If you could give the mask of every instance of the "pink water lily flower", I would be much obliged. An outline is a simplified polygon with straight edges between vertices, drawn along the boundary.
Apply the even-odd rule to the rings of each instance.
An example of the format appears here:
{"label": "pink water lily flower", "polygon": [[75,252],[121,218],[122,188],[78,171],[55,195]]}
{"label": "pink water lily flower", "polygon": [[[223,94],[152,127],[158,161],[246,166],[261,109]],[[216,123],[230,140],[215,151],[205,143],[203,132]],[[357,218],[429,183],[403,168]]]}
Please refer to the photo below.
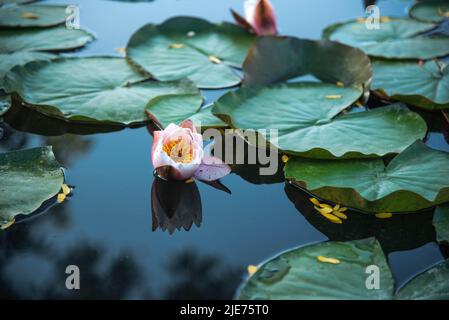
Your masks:
{"label": "pink water lily flower", "polygon": [[196,178],[203,181],[213,181],[221,178],[231,172],[230,167],[218,158],[211,156],[210,152],[210,148],[204,148],[201,134],[199,134],[193,124],[189,119],[178,125],[171,123],[163,130],[158,130],[153,132],[152,161],[154,167],[160,174],[166,178],[177,180],[186,180],[192,178]]}
{"label": "pink water lily flower", "polygon": [[234,18],[239,25],[247,29],[252,31],[258,35],[277,35],[277,27],[275,13],[274,9],[269,0],[245,0],[244,4],[245,18],[238,14],[238,13],[231,9],[231,12]]}

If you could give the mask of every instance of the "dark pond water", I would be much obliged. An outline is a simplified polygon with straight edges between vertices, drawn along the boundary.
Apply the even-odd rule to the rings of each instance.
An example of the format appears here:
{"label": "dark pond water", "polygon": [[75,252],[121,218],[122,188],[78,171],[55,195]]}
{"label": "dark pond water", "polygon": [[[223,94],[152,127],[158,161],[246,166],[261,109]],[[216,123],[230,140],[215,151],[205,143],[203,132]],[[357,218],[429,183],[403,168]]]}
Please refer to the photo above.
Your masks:
{"label": "dark pond water", "polygon": [[[0,151],[52,144],[57,158],[67,169],[67,182],[76,187],[73,197],[68,201],[18,223],[0,234],[0,296],[27,298],[231,298],[239,284],[246,276],[246,267],[251,264],[257,264],[286,249],[327,240],[351,240],[376,235],[389,255],[394,274],[399,285],[417,273],[442,260],[443,256],[437,244],[431,223],[432,213],[396,217],[382,221],[354,215],[353,223],[333,225],[314,214],[303,193],[282,183],[260,185],[249,183],[234,173],[222,180],[233,191],[230,195],[202,184],[198,185],[203,209],[201,226],[170,233],[159,230],[153,232],[150,199],[153,180],[150,158],[151,139],[145,128],[124,130],[105,134],[45,136],[12,129],[3,125],[3,136],[0,142]],[[147,22],[160,22],[174,15],[189,15],[205,17],[212,21],[230,20],[229,7],[241,10],[241,1],[229,0],[157,0],[147,3],[132,3],[109,1],[79,1],[81,12],[81,24],[95,33],[99,38],[76,55],[106,54],[118,55],[114,48],[124,47],[133,32]],[[274,0],[282,34],[319,39],[323,28],[329,24],[363,15],[362,0],[335,1],[331,0],[297,1],[289,0]],[[72,263],[81,268],[81,291],[65,290],[65,267]],[[382,15],[404,16],[408,1],[380,1]],[[427,143],[436,148],[449,150],[441,133],[431,133]],[[210,103],[223,92],[204,92]],[[41,120],[41,134],[50,133],[46,123]],[[52,3],[72,4],[72,1],[48,1]]]}

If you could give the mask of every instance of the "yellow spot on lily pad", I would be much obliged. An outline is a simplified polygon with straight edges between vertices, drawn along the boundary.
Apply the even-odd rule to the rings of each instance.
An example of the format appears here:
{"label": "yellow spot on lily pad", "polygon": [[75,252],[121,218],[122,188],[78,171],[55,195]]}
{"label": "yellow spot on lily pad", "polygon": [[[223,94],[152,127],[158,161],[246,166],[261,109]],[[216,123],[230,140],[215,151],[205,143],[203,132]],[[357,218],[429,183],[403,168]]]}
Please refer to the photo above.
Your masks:
{"label": "yellow spot on lily pad", "polygon": [[331,258],[323,256],[317,256],[317,260],[320,262],[334,264],[339,264],[340,262],[341,261],[335,258]]}
{"label": "yellow spot on lily pad", "polygon": [[332,100],[341,99],[342,97],[342,95],[328,95],[324,98]]}
{"label": "yellow spot on lily pad", "polygon": [[390,22],[391,21],[390,17],[386,16],[384,16],[380,18],[380,21],[385,23],[386,22]]}
{"label": "yellow spot on lily pad", "polygon": [[13,217],[13,219],[4,224],[0,225],[0,229],[3,230],[4,230],[10,227],[15,223],[15,219]]}
{"label": "yellow spot on lily pad", "polygon": [[66,196],[64,193],[59,193],[57,196],[57,202],[60,203],[61,203],[65,200]]}
{"label": "yellow spot on lily pad", "polygon": [[171,49],[180,49],[184,47],[184,44],[178,43],[174,43],[176,44],[172,44],[168,47]]}
{"label": "yellow spot on lily pad", "polygon": [[22,18],[26,19],[35,20],[39,19],[39,16],[31,12],[23,12],[21,15]]}
{"label": "yellow spot on lily pad", "polygon": [[210,61],[216,64],[220,64],[222,62],[218,57],[212,56],[210,56],[208,57]]}
{"label": "yellow spot on lily pad", "polygon": [[289,161],[289,157],[287,155],[283,155],[281,158],[281,159],[283,163],[287,163]]}
{"label": "yellow spot on lily pad", "polygon": [[64,195],[69,195],[71,193],[71,189],[68,185],[64,184],[62,186],[62,190]]}
{"label": "yellow spot on lily pad", "polygon": [[344,83],[340,81],[337,81],[336,86],[340,87],[344,87]]}
{"label": "yellow spot on lily pad", "polygon": [[376,216],[376,218],[383,219],[391,218],[392,217],[392,213],[378,213],[374,216]]}
{"label": "yellow spot on lily pad", "polygon": [[247,268],[247,269],[249,276],[251,276],[255,273],[257,272],[258,268],[258,267],[253,265],[249,265]]}

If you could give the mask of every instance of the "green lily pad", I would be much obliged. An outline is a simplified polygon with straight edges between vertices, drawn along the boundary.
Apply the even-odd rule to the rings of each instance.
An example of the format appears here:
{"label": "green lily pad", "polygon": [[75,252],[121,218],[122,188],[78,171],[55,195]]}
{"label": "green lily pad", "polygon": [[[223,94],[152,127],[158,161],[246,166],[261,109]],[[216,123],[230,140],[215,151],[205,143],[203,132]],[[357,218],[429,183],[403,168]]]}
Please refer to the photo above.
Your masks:
{"label": "green lily pad", "polygon": [[11,106],[11,100],[10,96],[6,95],[1,89],[0,91],[0,116],[2,116]]}
{"label": "green lily pad", "polygon": [[306,188],[311,192],[321,198],[370,213],[391,212],[403,212],[416,211],[444,203],[449,201],[449,153],[432,149],[418,141],[396,156],[386,167],[381,159],[365,159],[338,161],[315,161],[307,159],[294,158],[288,161],[285,167],[285,177],[301,187]]}
{"label": "green lily pad", "polygon": [[64,179],[63,171],[55,158],[51,147],[43,147],[38,148],[9,152],[0,154],[0,179],[2,182],[0,186],[0,224],[10,221],[19,214],[27,215],[38,209],[44,202],[57,194],[61,189]]}
{"label": "green lily pad", "polygon": [[324,82],[335,84],[339,82],[346,86],[363,86],[365,90],[369,90],[369,86],[372,74],[370,60],[361,50],[338,43],[329,41],[316,41],[287,37],[263,37],[258,39],[249,52],[244,64],[244,85],[267,85],[285,81],[297,77],[310,74]]}
{"label": "green lily pad", "polygon": [[65,22],[67,16],[65,12],[67,6],[57,5],[35,5],[18,6],[9,6],[0,8],[0,27],[47,27],[57,25]]}
{"label": "green lily pad", "polygon": [[422,59],[424,60],[439,57],[449,54],[449,37],[441,36],[426,36],[418,35],[434,28],[435,24],[421,22],[409,19],[392,19],[385,22],[381,22],[380,29],[368,29],[364,22],[353,21],[332,25],[324,30],[323,37],[327,39],[340,42],[361,49],[370,56],[394,59]]}
{"label": "green lily pad", "polygon": [[449,259],[431,268],[416,277],[406,284],[398,293],[395,298],[399,300],[445,300],[449,299]]}
{"label": "green lily pad", "polygon": [[123,58],[111,57],[87,57],[83,58],[63,58],[47,62],[38,61],[29,63],[24,66],[17,66],[6,75],[4,82],[4,86],[7,93],[19,95],[27,106],[47,115],[75,122],[104,123],[112,123],[122,125],[128,125],[148,121],[143,109],[151,99],[163,95],[179,95],[194,94],[199,95],[199,91],[192,82],[186,80],[171,82],[160,82],[149,80],[148,76],[137,73]]}
{"label": "green lily pad", "polygon": [[422,21],[429,22],[438,22],[442,21],[445,17],[449,17],[449,3],[445,0],[432,0],[430,1],[428,0],[424,2],[419,2],[413,5],[410,10],[409,13],[412,18]]}
{"label": "green lily pad", "polygon": [[166,21],[160,25],[148,24],[139,29],[131,38],[127,46],[127,57],[132,61],[153,75],[156,79],[165,81],[176,80],[186,77],[192,80],[201,88],[223,88],[237,85],[242,81],[233,68],[240,68],[249,48],[256,37],[243,29],[230,23],[212,24],[202,19],[187,17],[176,17]]}
{"label": "green lily pad", "polygon": [[[319,300],[386,300],[449,299],[449,261],[442,262],[408,282],[398,293],[394,293],[394,280],[391,271],[381,247],[375,238],[343,242],[326,242],[307,246],[287,251],[261,265],[257,272],[247,280],[239,290],[237,298],[244,300]],[[369,277],[373,275],[372,266],[378,267],[379,288],[368,289],[367,284],[373,284]],[[319,257],[337,259],[334,263],[319,261]]]}
{"label": "green lily pad", "polygon": [[157,97],[151,100],[148,104],[146,108],[156,117],[163,127],[167,127],[171,123],[178,124],[187,119],[192,120],[196,126],[200,126],[203,128],[212,128],[225,127],[228,125],[222,121],[211,113],[211,107],[203,108],[201,106],[203,102],[203,97],[197,94],[191,95],[169,95]]}
{"label": "green lily pad", "polygon": [[413,62],[373,61],[373,72],[374,74],[372,88],[374,90],[381,90],[393,99],[431,110],[449,108],[449,68],[443,62],[429,61],[422,65]]}
{"label": "green lily pad", "polygon": [[32,28],[6,29],[0,30],[0,41],[2,45],[0,48],[0,53],[10,53],[18,51],[55,51],[75,49],[83,46],[94,39],[93,35],[82,29],[68,29],[64,26],[54,26],[56,27],[44,28]]}
{"label": "green lily pad", "polygon": [[372,111],[347,114],[341,112],[358,99],[362,92],[356,87],[346,87],[342,88],[332,84],[303,82],[303,83],[278,84],[265,87],[243,87],[236,91],[225,94],[214,105],[213,112],[234,128],[243,129],[262,130],[262,135],[267,135],[267,129],[278,129],[278,141],[274,145],[283,152],[313,158],[353,158],[382,156],[389,153],[398,153],[417,140],[425,136],[427,129],[424,120],[417,114],[400,105],[378,108]]}
{"label": "green lily pad", "polygon": [[[258,270],[243,286],[238,295],[238,299],[247,300],[253,299],[286,300],[337,299],[391,299],[393,295],[393,278],[385,257],[379,244],[373,237],[368,239],[345,242],[325,242],[288,251],[263,264]],[[366,268],[372,265],[379,267],[380,285],[380,290],[368,290],[365,284],[367,277]],[[334,264],[317,261],[319,256],[338,259],[340,263]],[[284,272],[286,264],[289,268]],[[280,276],[274,277],[280,272]]]}
{"label": "green lily pad", "polygon": [[37,1],[35,0],[0,0],[0,6],[8,5],[13,4],[25,4]]}
{"label": "green lily pad", "polygon": [[436,231],[437,241],[440,242],[444,242],[449,243],[449,206],[447,203],[446,205],[442,205],[437,207],[435,210],[433,221],[433,225],[434,225]]}

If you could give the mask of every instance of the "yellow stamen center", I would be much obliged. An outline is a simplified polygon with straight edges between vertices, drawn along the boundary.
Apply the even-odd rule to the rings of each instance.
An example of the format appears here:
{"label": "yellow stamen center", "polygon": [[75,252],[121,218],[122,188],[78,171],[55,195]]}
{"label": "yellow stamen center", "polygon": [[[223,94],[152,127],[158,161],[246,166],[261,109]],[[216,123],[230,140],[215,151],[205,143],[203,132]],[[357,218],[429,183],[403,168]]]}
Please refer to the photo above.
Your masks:
{"label": "yellow stamen center", "polygon": [[192,162],[193,158],[193,149],[191,145],[181,138],[177,138],[179,139],[169,141],[163,145],[162,150],[171,158],[176,162],[181,163],[188,163]]}

